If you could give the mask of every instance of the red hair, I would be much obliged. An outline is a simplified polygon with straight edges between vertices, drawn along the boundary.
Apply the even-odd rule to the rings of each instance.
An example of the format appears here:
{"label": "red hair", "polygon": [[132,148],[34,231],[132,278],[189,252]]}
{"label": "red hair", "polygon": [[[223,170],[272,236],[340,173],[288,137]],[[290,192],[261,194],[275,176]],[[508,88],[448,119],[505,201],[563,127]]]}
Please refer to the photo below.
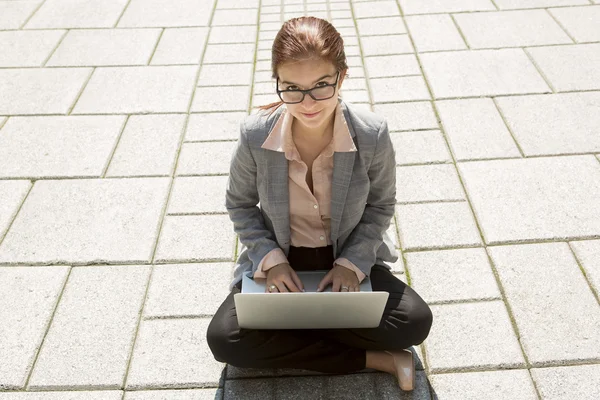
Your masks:
{"label": "red hair", "polygon": [[[348,70],[342,37],[332,24],[326,20],[310,16],[290,19],[285,22],[274,39],[272,50],[272,57],[271,66],[273,79],[278,78],[277,70],[279,66],[287,62],[292,62],[310,59],[318,59],[330,62],[334,65],[337,71]],[[254,107],[263,110],[273,109],[272,113],[284,103],[279,101],[265,105]]]}

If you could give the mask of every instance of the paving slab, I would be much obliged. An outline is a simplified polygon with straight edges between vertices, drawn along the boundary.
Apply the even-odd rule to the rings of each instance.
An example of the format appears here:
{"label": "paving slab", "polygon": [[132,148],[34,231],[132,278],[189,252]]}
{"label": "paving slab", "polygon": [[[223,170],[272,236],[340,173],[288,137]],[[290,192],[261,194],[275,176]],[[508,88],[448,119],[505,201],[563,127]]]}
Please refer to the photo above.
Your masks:
{"label": "paving slab", "polygon": [[147,389],[168,387],[187,388],[217,387],[221,385],[224,364],[215,360],[206,341],[206,332],[210,322],[210,318],[195,318],[191,319],[145,319],[141,320],[132,356],[130,367],[125,386],[127,390]]}
{"label": "paving slab", "polygon": [[352,90],[354,91],[346,90],[340,90],[340,96],[346,101],[353,104],[364,103],[370,103],[370,98],[369,94],[367,90]]}
{"label": "paving slab", "polygon": [[419,65],[415,56],[411,54],[409,55],[395,55],[371,57],[365,58],[365,65],[370,78],[376,78],[391,77],[409,75],[420,75],[420,70]]}
{"label": "paving slab", "polygon": [[[73,267],[52,321],[52,324],[45,338],[28,384],[28,390],[46,389],[50,388],[63,389],[79,387],[120,388],[126,373],[132,342],[135,336],[139,318],[139,313],[143,303],[150,272],[150,266],[95,266]],[[57,368],[56,365],[70,365],[72,368]]]}
{"label": "paving slab", "polygon": [[0,59],[0,67],[41,67],[50,55],[66,32],[65,30],[41,30],[37,31],[0,31],[0,53],[2,56]]}
{"label": "paving slab", "polygon": [[543,9],[537,10],[523,10],[458,14],[453,16],[471,49],[486,48],[519,47],[537,45],[564,44],[573,42],[550,15]]}
{"label": "paving slab", "polygon": [[208,388],[204,389],[190,389],[162,390],[153,390],[143,391],[145,390],[127,391],[124,393],[123,400],[162,400],[166,398],[170,400],[221,400],[223,395],[223,390],[220,388]]}
{"label": "paving slab", "polygon": [[[49,324],[52,318],[52,314],[63,288],[69,272],[69,266],[37,267],[0,267],[0,303],[4,305],[0,309],[0,313],[3,323],[0,329],[0,350],[3,356],[3,361],[0,365],[0,387],[4,390],[23,390],[28,376],[31,370]],[[0,391],[0,399],[4,396]],[[5,186],[0,183],[0,187]]]}
{"label": "paving slab", "polygon": [[195,174],[193,175],[204,174],[225,174],[229,173],[230,161],[237,143],[232,141],[221,142],[184,143],[181,150],[177,172],[177,176]]}
{"label": "paving slab", "polygon": [[453,164],[437,164],[433,165],[403,166],[397,168],[397,173],[396,184],[397,192],[396,199],[398,203],[422,202],[431,201],[460,201],[465,199],[465,195],[461,185],[455,168]]}
{"label": "paving slab", "polygon": [[433,399],[438,400],[478,400],[483,398],[491,400],[519,399],[524,400],[533,400],[538,399],[536,391],[528,371],[524,369],[513,370],[439,374],[431,375],[430,379],[434,394]]}
{"label": "paving slab", "polygon": [[[238,43],[250,43],[254,44],[256,42],[257,28],[255,25],[247,25],[245,26],[215,26],[211,28],[208,43],[211,44]],[[274,30],[279,30],[282,24],[279,21],[273,24],[278,27]],[[261,28],[263,31],[266,24],[262,23],[261,22]]]}
{"label": "paving slab", "polygon": [[452,159],[441,131],[437,130],[427,130],[429,131],[407,132],[392,132],[390,135],[395,151],[397,165],[414,164],[421,164],[445,162],[452,162]]}
{"label": "paving slab", "polygon": [[[388,123],[388,127],[390,131],[402,131],[426,129],[438,129],[438,124],[431,102],[424,102],[409,102],[403,103],[375,104],[374,110],[385,117]],[[396,148],[396,152],[401,149]]]}
{"label": "paving slab", "polygon": [[398,223],[401,244],[404,250],[419,250],[454,247],[477,246],[481,245],[481,238],[474,221],[469,205],[465,202],[449,203],[405,204],[396,206],[396,216]]}
{"label": "paving slab", "polygon": [[125,116],[48,116],[46,117],[12,117],[5,125],[0,136],[0,177],[31,177],[38,178],[61,177],[97,177],[101,176],[116,144],[125,122]]}
{"label": "paving slab", "polygon": [[225,206],[225,199],[228,176],[204,176],[200,177],[179,177],[175,179],[168,210],[168,214],[201,213],[227,213]]}
{"label": "paving slab", "polygon": [[[522,345],[532,366],[554,366],[575,361],[593,360],[597,361],[600,357],[600,316],[597,303],[567,243],[546,243],[495,247],[487,248],[496,268],[508,302],[517,325]],[[556,283],[560,281],[560,296],[556,292]]]}
{"label": "paving slab", "polygon": [[576,5],[589,4],[589,1],[585,0],[529,0],[525,2],[520,0],[495,0],[495,4],[501,9],[516,9],[539,8],[544,8],[552,6],[569,6]]}
{"label": "paving slab", "polygon": [[454,22],[449,14],[432,14],[430,15],[423,15],[407,16],[405,19],[418,52],[453,50],[457,50],[468,49]]}
{"label": "paving slab", "polygon": [[416,14],[445,13],[455,12],[478,11],[496,10],[493,2],[489,0],[457,0],[450,2],[443,0],[399,0],[399,3],[405,15]]}
{"label": "paving slab", "polygon": [[558,155],[563,154],[596,152],[600,151],[600,114],[598,110],[600,106],[600,92],[587,92],[583,93],[571,93],[506,97],[500,97],[496,99],[497,104],[525,156],[542,155]]}
{"label": "paving slab", "polygon": [[370,82],[374,103],[393,102],[416,100],[429,100],[430,96],[424,80],[421,76],[408,76],[410,77],[389,78],[371,79]]}
{"label": "paving slab", "polygon": [[586,400],[593,400],[600,397],[600,365],[586,365],[545,368],[535,368],[531,369],[532,376],[536,383],[541,396],[546,400],[556,400],[568,398]]}
{"label": "paving slab", "polygon": [[188,122],[185,139],[187,141],[231,140],[237,140],[240,135],[240,123],[247,114],[246,112],[226,112],[222,113],[213,113],[191,114]]}
{"label": "paving slab", "polygon": [[0,241],[18,211],[20,206],[31,187],[31,182],[27,180],[0,180]]}
{"label": "paving slab", "polygon": [[129,3],[125,12],[119,21],[118,27],[175,27],[198,26],[207,26],[209,21],[213,6],[213,1],[182,0],[166,3],[160,0],[131,0]]}
{"label": "paving slab", "polygon": [[199,216],[169,216],[164,219],[161,235],[157,248],[154,262],[159,263],[189,261],[193,262],[204,261],[233,261],[235,238],[232,224],[228,215],[201,215]]}
{"label": "paving slab", "polygon": [[163,33],[150,63],[151,65],[198,64],[204,51],[205,44],[208,33],[208,28],[200,27],[196,28],[166,28]]}
{"label": "paving slab", "polygon": [[250,85],[252,81],[253,64],[249,63],[244,63],[228,64],[204,64],[201,69],[200,76],[198,82],[198,86],[214,86],[227,84],[228,85]]}
{"label": "paving slab", "polygon": [[365,57],[370,56],[399,54],[412,53],[414,52],[413,47],[407,34],[400,34],[396,35],[372,36],[361,37],[362,49],[362,53]]}
{"label": "paving slab", "polygon": [[[515,142],[505,124],[492,99],[483,98],[477,99],[443,100],[434,102],[441,119],[450,146],[457,161],[483,159],[500,157],[505,158],[522,157]],[[514,99],[518,97],[510,97]]]}
{"label": "paving slab", "polygon": [[127,5],[127,0],[107,0],[99,3],[94,0],[82,0],[75,2],[71,0],[46,0],[27,23],[24,29],[57,28],[112,28],[117,22],[121,14]]}
{"label": "paving slab", "polygon": [[584,6],[586,7],[551,8],[547,10],[567,31],[578,43],[589,42],[595,42],[600,41],[600,6]]}
{"label": "paving slab", "polygon": [[26,69],[0,69],[0,110],[0,114],[8,115],[55,114],[66,114],[74,102],[92,72],[92,68],[57,68],[47,69],[30,68]]}
{"label": "paving slab", "polygon": [[498,50],[478,50],[426,53],[420,55],[422,66],[431,86],[435,98],[472,97],[511,94],[541,93],[550,92],[550,89],[522,49],[502,49]]}
{"label": "paving slab", "polygon": [[0,246],[0,263],[36,263],[53,264],[57,263],[140,262],[146,263],[150,261],[157,234],[162,210],[166,201],[169,184],[169,178],[131,178],[122,179],[38,180],[35,184],[12,226]]}
{"label": "paving slab", "polygon": [[129,118],[110,163],[106,176],[146,176],[150,175],[169,176],[173,170],[177,151],[182,134],[185,118],[184,114],[155,114],[153,115],[134,115]]}
{"label": "paving slab", "polygon": [[[360,19],[356,20],[356,26],[361,37],[365,36],[380,35],[386,35],[407,33],[403,19],[399,16],[387,16],[384,18],[374,18]],[[336,3],[335,7],[339,7]]]}
{"label": "paving slab", "polygon": [[89,82],[78,101],[73,111],[74,114],[122,113],[175,112],[187,112],[194,85],[197,72],[197,66],[147,66],[145,67],[110,67],[96,68]]}
{"label": "paving slab", "polygon": [[593,44],[585,44],[528,48],[527,51],[531,56],[554,88],[558,91],[589,90],[596,90],[600,89],[600,50],[600,43]]}
{"label": "paving slab", "polygon": [[0,393],[0,399],[3,400],[120,400],[123,395],[123,391],[117,390],[106,390],[92,391],[78,390],[76,391],[47,391],[25,392],[12,392]]}
{"label": "paving slab", "polygon": [[96,29],[70,30],[47,63],[48,66],[108,66],[131,65],[146,65],[150,59],[162,30],[155,28],[153,29]]}
{"label": "paving slab", "polygon": [[396,16],[400,15],[400,11],[396,2],[391,0],[382,0],[384,1],[372,2],[353,2],[354,16],[356,19],[363,18],[368,18],[383,17]]}
{"label": "paving slab", "polygon": [[429,303],[456,302],[470,300],[486,300],[501,299],[501,294],[493,274],[485,248],[472,248],[470,249],[459,249],[418,252],[411,252],[406,254],[407,266],[411,276],[411,287],[421,295]]}
{"label": "paving slab", "polygon": [[212,27],[219,26],[248,25],[256,25],[258,21],[258,8],[249,8],[247,9],[236,9],[232,10],[228,9],[221,9],[215,10],[211,24]]}
{"label": "paving slab", "polygon": [[[203,87],[196,89],[194,99],[191,108],[191,112],[216,112],[221,111],[226,112],[247,111],[250,91],[250,85],[245,86],[230,86],[208,87]],[[279,98],[275,95],[269,95],[274,97]]]}
{"label": "paving slab", "polygon": [[600,234],[600,204],[597,200],[600,195],[600,167],[592,155],[584,156],[555,157],[467,162],[457,164],[487,244],[493,244],[529,240],[559,240],[579,238]]}
{"label": "paving slab", "polygon": [[148,291],[143,318],[155,318],[202,316],[213,316],[229,293],[228,286],[232,279],[233,263],[205,263],[162,265],[155,265]]}
{"label": "paving slab", "polygon": [[240,44],[234,43],[230,43],[226,44],[209,44],[207,45],[203,60],[203,64],[241,63],[250,63],[254,62],[255,45],[244,43]]}
{"label": "paving slab", "polygon": [[570,242],[577,258],[580,262],[585,272],[588,279],[595,290],[596,294],[600,294],[600,240],[593,240],[589,241],[580,241]]}
{"label": "paving slab", "polygon": [[516,335],[511,324],[505,305],[502,301],[487,301],[482,302],[455,304],[434,305],[430,306],[433,313],[434,326],[426,340],[426,350],[430,373],[467,371],[477,369],[500,369],[525,367],[525,361]]}
{"label": "paving slab", "polygon": [[26,22],[29,17],[30,17],[42,0],[33,0],[29,1],[0,1],[0,29],[17,29]]}

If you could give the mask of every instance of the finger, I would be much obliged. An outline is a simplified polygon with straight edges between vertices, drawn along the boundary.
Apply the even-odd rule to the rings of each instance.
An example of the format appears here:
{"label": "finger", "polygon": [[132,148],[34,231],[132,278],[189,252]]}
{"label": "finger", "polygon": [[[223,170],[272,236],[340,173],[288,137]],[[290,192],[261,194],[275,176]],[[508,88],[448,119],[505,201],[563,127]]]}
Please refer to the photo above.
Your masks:
{"label": "finger", "polygon": [[356,292],[357,290],[356,286],[349,286],[349,290],[347,291],[352,292]]}
{"label": "finger", "polygon": [[291,277],[285,277],[283,282],[291,292],[300,292],[300,291],[293,280],[293,278]]}
{"label": "finger", "polygon": [[276,284],[273,282],[268,282],[266,285],[265,292],[268,293],[274,293],[278,292],[278,288],[277,287],[271,290],[269,290],[270,286]]}
{"label": "finger", "polygon": [[276,284],[278,288],[279,292],[289,292],[286,286],[283,281],[281,282],[277,282]]}
{"label": "finger", "polygon": [[292,279],[300,291],[304,291],[304,287],[302,282],[298,276],[295,272],[296,271],[292,271],[291,275]]}
{"label": "finger", "polygon": [[321,281],[318,286],[317,291],[319,292],[324,290],[326,286],[330,284],[328,283],[331,283],[332,277],[332,273],[330,270]]}
{"label": "finger", "polygon": [[339,292],[341,288],[342,284],[341,279],[337,276],[333,278],[333,282],[332,291],[337,292]]}

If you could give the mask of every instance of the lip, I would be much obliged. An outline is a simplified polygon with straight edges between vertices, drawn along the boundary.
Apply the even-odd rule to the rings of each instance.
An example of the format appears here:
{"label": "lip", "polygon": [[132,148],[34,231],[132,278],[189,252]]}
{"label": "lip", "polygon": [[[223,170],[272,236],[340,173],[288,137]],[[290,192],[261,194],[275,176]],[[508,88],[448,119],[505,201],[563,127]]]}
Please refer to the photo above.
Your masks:
{"label": "lip", "polygon": [[313,118],[319,115],[321,111],[319,111],[317,112],[312,114],[302,113],[306,118]]}

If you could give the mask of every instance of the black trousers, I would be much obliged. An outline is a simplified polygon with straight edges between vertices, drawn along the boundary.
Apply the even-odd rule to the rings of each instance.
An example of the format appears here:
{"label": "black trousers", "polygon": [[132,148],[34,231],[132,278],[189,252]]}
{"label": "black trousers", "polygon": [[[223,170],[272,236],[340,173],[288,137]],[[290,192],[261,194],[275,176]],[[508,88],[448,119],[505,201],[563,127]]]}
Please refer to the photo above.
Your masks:
{"label": "black trousers", "polygon": [[[241,282],[237,284],[221,305],[212,319],[207,330],[207,338],[208,344],[216,360],[243,368],[296,368],[328,373],[347,373],[364,369],[366,361],[366,350],[398,350],[422,343],[429,334],[433,319],[431,310],[422,298],[409,286],[394,276],[386,267],[375,264],[369,275],[373,291],[386,291],[390,293],[380,324],[377,328],[337,329],[268,330],[239,328],[233,296],[241,290]],[[288,261],[294,270],[324,270],[331,269],[334,261],[332,246],[318,248],[290,247]]]}

